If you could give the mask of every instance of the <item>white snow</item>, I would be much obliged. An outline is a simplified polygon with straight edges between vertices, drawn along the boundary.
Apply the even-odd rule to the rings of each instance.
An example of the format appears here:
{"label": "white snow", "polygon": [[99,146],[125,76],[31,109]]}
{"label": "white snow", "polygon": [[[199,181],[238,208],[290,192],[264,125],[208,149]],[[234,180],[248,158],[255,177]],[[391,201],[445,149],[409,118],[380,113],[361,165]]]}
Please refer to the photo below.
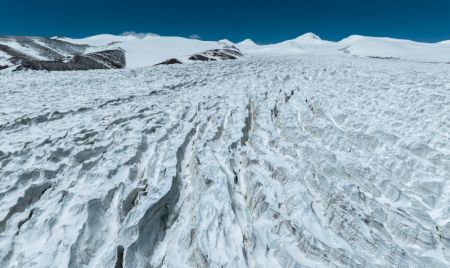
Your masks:
{"label": "white snow", "polygon": [[[240,60],[131,69],[76,72],[5,72],[0,77],[0,267],[376,267],[450,267],[450,69],[447,64],[438,64],[351,57],[342,55],[254,55]],[[191,49],[210,48],[209,43],[193,40],[151,37],[147,40],[124,41],[129,52],[167,48],[167,55],[173,51],[171,44],[182,44]],[[358,46],[375,42],[410,47],[414,44],[389,40],[353,37],[341,43]]]}
{"label": "white snow", "polygon": [[93,46],[106,46],[112,43],[119,42],[123,42],[141,39],[137,36],[133,35],[119,35],[103,34],[99,34],[101,35],[97,35],[89,37],[78,39],[64,37],[62,38],[55,38],[57,39],[65,41],[76,44],[83,44]]}
{"label": "white snow", "polygon": [[370,37],[358,36],[351,36],[340,41],[339,44],[345,46],[351,55],[379,57],[389,57],[409,60],[427,62],[450,62],[450,47],[444,44],[434,43],[421,43],[412,41],[389,38]]}
{"label": "white snow", "polygon": [[313,33],[306,33],[292,40],[289,40],[281,43],[281,44],[286,43],[306,44],[323,44],[328,42],[323,40],[320,37]]}
{"label": "white snow", "polygon": [[5,66],[10,64],[10,60],[9,62],[10,57],[9,55],[1,51],[0,52],[0,66]]}

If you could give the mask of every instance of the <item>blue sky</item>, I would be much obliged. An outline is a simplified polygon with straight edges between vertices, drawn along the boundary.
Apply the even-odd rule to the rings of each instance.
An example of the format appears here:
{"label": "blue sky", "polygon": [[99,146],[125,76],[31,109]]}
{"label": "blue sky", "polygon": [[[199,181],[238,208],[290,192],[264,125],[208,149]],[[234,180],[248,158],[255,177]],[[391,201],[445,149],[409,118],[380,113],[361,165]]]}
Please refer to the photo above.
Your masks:
{"label": "blue sky", "polygon": [[432,42],[450,39],[450,0],[444,0],[328,0],[292,1],[274,0],[248,1],[226,0],[222,1],[190,0],[167,0],[161,1],[123,0],[0,0],[0,35],[29,35],[82,37],[102,33],[119,34],[126,31],[149,32],[164,35],[189,36],[196,35],[205,40],[216,40],[227,38],[235,42],[249,37],[259,43],[271,43],[293,38],[305,32],[313,32],[327,40],[339,40],[351,34],[357,34],[375,36],[387,36],[428,42]]}

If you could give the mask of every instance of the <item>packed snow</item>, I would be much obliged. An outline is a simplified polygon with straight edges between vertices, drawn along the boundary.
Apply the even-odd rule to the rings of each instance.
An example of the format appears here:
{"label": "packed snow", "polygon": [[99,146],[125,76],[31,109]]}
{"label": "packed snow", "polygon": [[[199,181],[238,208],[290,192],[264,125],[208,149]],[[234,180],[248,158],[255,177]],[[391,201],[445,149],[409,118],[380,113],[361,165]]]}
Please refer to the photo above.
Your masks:
{"label": "packed snow", "polygon": [[[330,55],[256,55],[233,61],[228,61],[117,70],[73,72],[5,72],[0,76],[0,267],[450,267],[450,70],[448,65]],[[136,47],[146,40],[131,41]]]}

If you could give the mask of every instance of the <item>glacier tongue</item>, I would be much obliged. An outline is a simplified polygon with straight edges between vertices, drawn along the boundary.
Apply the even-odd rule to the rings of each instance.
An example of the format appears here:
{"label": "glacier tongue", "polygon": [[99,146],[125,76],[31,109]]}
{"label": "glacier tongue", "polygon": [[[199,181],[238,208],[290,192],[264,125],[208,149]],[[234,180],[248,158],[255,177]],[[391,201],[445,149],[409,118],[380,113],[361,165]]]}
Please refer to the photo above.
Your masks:
{"label": "glacier tongue", "polygon": [[6,73],[0,76],[0,267],[347,267],[448,267],[450,263],[450,72],[447,65],[402,62],[386,60],[314,56],[269,57],[257,56],[235,61],[146,68],[127,70],[49,73],[36,72]]}

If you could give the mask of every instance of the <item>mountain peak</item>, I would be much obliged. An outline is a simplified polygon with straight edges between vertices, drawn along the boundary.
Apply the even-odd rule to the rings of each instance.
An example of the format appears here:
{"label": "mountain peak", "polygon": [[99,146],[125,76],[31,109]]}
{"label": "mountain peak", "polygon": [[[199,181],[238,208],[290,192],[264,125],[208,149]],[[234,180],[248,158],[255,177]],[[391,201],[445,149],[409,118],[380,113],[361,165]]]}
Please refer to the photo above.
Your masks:
{"label": "mountain peak", "polygon": [[230,46],[234,45],[233,42],[229,41],[231,40],[225,39],[221,39],[223,40],[219,40],[218,43],[221,44],[227,45]]}
{"label": "mountain peak", "polygon": [[253,46],[257,46],[257,44],[252,40],[250,39],[246,39],[244,40],[239,43],[238,44],[238,45]]}
{"label": "mountain peak", "polygon": [[322,40],[319,36],[311,32],[307,32],[309,33],[306,33],[300,36],[293,40],[296,41],[303,41],[301,42],[307,41],[311,41],[315,40],[319,41]]}

